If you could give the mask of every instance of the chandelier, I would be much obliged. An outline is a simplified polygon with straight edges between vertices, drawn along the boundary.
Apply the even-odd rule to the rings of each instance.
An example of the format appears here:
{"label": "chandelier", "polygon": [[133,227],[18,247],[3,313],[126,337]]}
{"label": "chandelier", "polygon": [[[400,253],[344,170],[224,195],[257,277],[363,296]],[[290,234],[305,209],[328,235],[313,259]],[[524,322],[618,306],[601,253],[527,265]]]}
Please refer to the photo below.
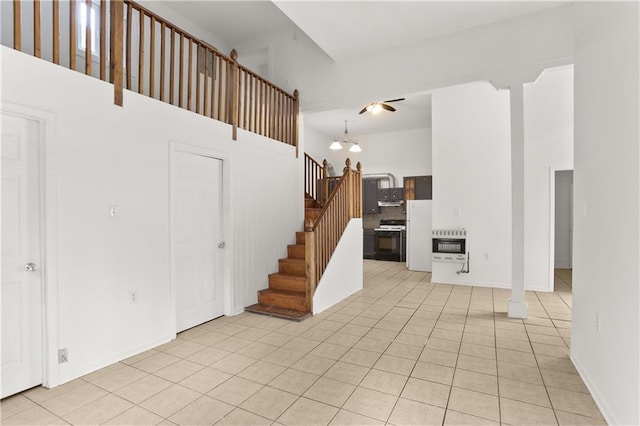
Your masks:
{"label": "chandelier", "polygon": [[351,147],[349,149],[350,152],[360,152],[362,151],[358,143],[357,138],[349,136],[347,126],[347,120],[345,120],[345,127],[344,134],[340,137],[334,137],[332,143],[329,148],[333,150],[339,150],[343,148],[342,144],[351,144]]}

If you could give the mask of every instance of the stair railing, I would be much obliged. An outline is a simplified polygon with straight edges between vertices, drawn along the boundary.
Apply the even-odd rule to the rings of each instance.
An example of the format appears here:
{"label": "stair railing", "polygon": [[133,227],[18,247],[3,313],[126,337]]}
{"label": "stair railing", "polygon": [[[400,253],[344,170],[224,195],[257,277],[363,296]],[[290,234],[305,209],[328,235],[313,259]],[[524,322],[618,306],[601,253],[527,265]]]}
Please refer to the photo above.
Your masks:
{"label": "stair railing", "polygon": [[327,166],[328,164],[326,159],[324,160],[322,165],[316,161],[305,152],[304,161],[305,191],[306,195],[312,198],[321,204],[324,199],[323,192],[324,194],[324,186],[327,175]]}
{"label": "stair railing", "polygon": [[305,220],[305,264],[307,279],[306,297],[307,309],[312,312],[312,300],[317,284],[322,276],[348,223],[353,218],[362,218],[362,180],[361,165],[358,161],[355,171],[351,169],[351,161],[347,159],[343,174],[338,183],[326,202],[315,220],[309,219]]}

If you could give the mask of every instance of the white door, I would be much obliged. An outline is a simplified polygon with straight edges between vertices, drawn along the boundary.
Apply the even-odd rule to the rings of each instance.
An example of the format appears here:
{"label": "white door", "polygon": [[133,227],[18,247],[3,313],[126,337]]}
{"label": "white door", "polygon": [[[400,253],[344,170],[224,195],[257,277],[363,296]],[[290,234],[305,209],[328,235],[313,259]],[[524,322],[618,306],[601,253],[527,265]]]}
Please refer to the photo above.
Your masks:
{"label": "white door", "polygon": [[179,332],[223,315],[224,311],[223,296],[223,281],[222,244],[222,161],[214,158],[177,151],[173,154],[173,194],[174,260],[176,287],[176,311],[177,331]]}
{"label": "white door", "polygon": [[432,268],[432,239],[431,235],[432,223],[432,200],[413,200],[407,202],[407,265],[409,270],[416,271],[424,271],[431,272]]}
{"label": "white door", "polygon": [[2,114],[1,155],[2,159],[1,210],[2,253],[1,276],[1,315],[2,323],[1,398],[5,397],[42,383],[42,294],[40,238],[39,124],[34,121]]}

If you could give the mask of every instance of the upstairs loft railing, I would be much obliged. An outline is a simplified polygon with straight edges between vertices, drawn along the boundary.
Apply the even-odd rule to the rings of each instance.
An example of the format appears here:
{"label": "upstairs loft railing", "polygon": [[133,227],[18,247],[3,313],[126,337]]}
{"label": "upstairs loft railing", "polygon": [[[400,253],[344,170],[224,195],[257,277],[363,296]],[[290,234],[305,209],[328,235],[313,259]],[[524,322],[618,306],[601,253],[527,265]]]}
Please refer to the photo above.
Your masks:
{"label": "upstairs loft railing", "polygon": [[290,94],[239,64],[235,50],[228,56],[133,1],[125,0],[74,0],[66,1],[15,0],[0,2],[2,9],[2,44],[35,56],[114,84],[114,102],[122,106],[124,88],[229,124],[233,127],[233,140],[239,128],[298,147],[298,91]]}
{"label": "upstairs loft railing", "polygon": [[351,162],[347,158],[343,174],[315,220],[309,219],[305,221],[305,264],[307,279],[306,299],[308,309],[312,311],[312,300],[317,284],[322,276],[349,221],[353,218],[362,218],[362,181],[361,164],[358,162],[355,170],[351,169]]}

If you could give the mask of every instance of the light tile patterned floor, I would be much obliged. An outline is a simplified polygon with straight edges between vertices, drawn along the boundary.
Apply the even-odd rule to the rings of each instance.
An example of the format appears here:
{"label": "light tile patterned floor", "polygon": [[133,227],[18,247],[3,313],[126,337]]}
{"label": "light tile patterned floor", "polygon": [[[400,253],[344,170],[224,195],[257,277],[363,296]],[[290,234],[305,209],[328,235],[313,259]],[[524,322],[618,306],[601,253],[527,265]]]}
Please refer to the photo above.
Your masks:
{"label": "light tile patterned floor", "polygon": [[539,425],[606,424],[568,357],[571,325],[571,272],[566,270],[556,271],[556,293],[527,293],[530,317],[523,321],[508,318],[505,313],[509,291],[476,287],[430,284],[430,274],[406,271],[402,263],[365,261],[365,288],[328,311],[299,323],[246,313],[233,317],[223,317],[181,333],[176,340],[51,390],[35,388],[2,401],[2,424],[219,425],[462,425]]}

